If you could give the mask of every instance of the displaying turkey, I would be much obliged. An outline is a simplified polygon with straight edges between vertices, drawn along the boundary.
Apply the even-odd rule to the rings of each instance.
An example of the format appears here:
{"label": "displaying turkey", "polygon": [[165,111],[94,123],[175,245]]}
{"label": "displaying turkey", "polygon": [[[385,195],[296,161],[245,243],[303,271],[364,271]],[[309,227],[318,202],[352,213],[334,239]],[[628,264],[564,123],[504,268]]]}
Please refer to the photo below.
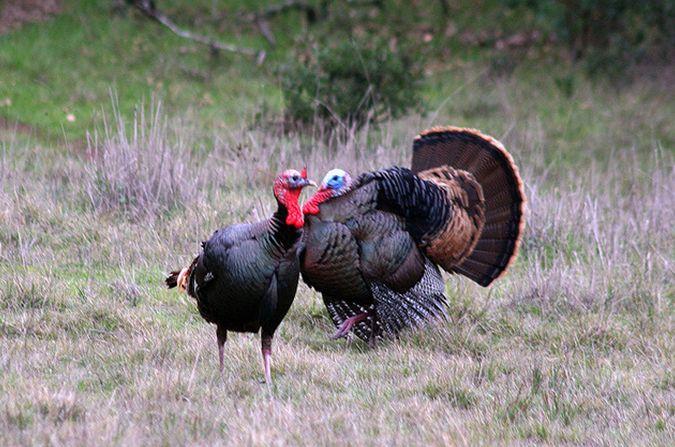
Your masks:
{"label": "displaying turkey", "polygon": [[412,168],[394,167],[364,174],[354,181],[341,168],[329,171],[315,195],[304,205],[305,225],[301,258],[301,272],[306,283],[321,292],[331,318],[338,329],[333,338],[345,337],[350,331],[370,343],[377,337],[395,335],[405,328],[418,326],[431,319],[445,315],[446,300],[444,282],[437,266],[450,273],[459,273],[486,287],[504,273],[517,254],[524,223],[525,194],[518,170],[511,156],[498,141],[473,129],[446,127],[425,130],[413,142]]}
{"label": "displaying turkey", "polygon": [[294,299],[299,277],[299,266],[297,247],[300,240],[304,221],[299,204],[299,196],[303,188],[313,183],[307,180],[306,171],[286,170],[275,179],[273,190],[279,209],[267,220],[249,224],[236,224],[217,230],[208,241],[202,243],[202,251],[192,262],[189,267],[171,273],[165,281],[169,288],[177,287],[196,299],[201,316],[207,321],[216,325],[220,367],[221,373],[223,368],[224,345],[228,331],[261,333],[261,347],[266,383],[271,383],[270,363],[272,339],[275,331],[285,316]]}

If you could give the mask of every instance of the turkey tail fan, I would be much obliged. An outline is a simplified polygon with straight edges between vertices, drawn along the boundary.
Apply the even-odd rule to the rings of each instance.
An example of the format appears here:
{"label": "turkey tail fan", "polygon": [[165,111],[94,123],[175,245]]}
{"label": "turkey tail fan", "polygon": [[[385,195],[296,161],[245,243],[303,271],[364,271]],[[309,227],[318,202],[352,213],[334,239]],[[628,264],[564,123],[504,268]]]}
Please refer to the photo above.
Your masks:
{"label": "turkey tail fan", "polygon": [[165,279],[165,283],[168,289],[178,287],[179,291],[186,291],[191,273],[198,261],[199,257],[196,257],[189,266],[184,268],[180,270],[172,271]]}
{"label": "turkey tail fan", "polygon": [[412,166],[411,170],[416,173],[445,165],[471,173],[482,188],[485,201],[485,223],[479,239],[470,255],[452,269],[456,272],[463,274],[483,286],[487,286],[505,272],[517,254],[525,223],[526,198],[522,181],[518,169],[509,153],[499,141],[474,129],[451,127],[437,127],[423,131],[415,139],[413,146]]}
{"label": "turkey tail fan", "polygon": [[172,271],[165,279],[165,283],[168,289],[174,288],[177,287],[177,280],[180,273],[180,271]]}

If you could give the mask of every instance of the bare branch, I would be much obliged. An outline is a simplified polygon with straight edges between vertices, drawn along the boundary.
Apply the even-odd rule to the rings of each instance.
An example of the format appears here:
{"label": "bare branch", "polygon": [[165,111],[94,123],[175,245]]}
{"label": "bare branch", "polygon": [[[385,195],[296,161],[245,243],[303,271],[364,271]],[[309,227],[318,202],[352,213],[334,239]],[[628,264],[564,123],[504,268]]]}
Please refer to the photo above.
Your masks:
{"label": "bare branch", "polygon": [[255,24],[261,34],[271,46],[276,46],[276,39],[270,27],[269,20],[288,11],[296,10],[305,13],[307,20],[310,24],[317,21],[317,11],[313,6],[302,0],[287,0],[271,6],[261,11],[245,13],[240,15],[241,19]]}
{"label": "bare branch", "polygon": [[286,1],[273,5],[261,12],[255,15],[256,20],[265,19],[269,19],[275,16],[294,9],[305,12],[309,21],[312,22],[316,20],[317,14],[315,8],[306,1],[298,0],[286,0]]}
{"label": "bare branch", "polygon": [[207,45],[215,52],[222,51],[234,53],[256,58],[257,63],[260,64],[264,61],[266,54],[264,50],[257,50],[245,47],[239,47],[234,45],[221,42],[204,35],[195,33],[180,27],[171,19],[156,8],[153,0],[133,0],[133,4],[142,14],[167,28],[179,37]]}
{"label": "bare branch", "polygon": [[268,21],[264,19],[258,19],[255,23],[262,36],[266,39],[271,46],[276,46],[276,40],[272,32]]}

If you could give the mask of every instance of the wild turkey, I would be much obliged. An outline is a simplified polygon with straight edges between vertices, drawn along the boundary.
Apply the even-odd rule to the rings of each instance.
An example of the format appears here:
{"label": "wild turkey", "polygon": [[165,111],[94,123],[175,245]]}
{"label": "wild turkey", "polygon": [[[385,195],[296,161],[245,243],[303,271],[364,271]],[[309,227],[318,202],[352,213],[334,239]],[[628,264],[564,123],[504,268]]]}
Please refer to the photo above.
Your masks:
{"label": "wild turkey", "polygon": [[345,337],[350,331],[370,343],[378,336],[395,335],[407,327],[415,327],[433,318],[445,315],[446,300],[444,282],[437,266],[448,272],[461,274],[486,287],[504,273],[517,254],[524,223],[525,196],[521,179],[511,156],[498,141],[473,129],[446,127],[426,130],[416,137],[413,146],[412,169],[396,167],[363,174],[353,183],[348,173],[338,169],[329,171],[315,195],[304,205],[305,225],[301,258],[301,272],[306,283],[321,292],[331,318],[338,329],[333,338]]}
{"label": "wild turkey", "polygon": [[192,262],[189,267],[171,273],[165,281],[168,288],[178,287],[196,300],[200,314],[207,321],[216,325],[220,370],[223,370],[224,345],[228,331],[257,333],[261,329],[261,348],[266,382],[271,383],[270,363],[272,339],[275,331],[285,316],[295,296],[299,277],[297,246],[302,233],[303,217],[298,200],[303,188],[313,183],[307,180],[305,171],[286,170],[275,179],[273,190],[279,209],[267,220],[249,224],[236,224],[217,230],[208,241],[202,243],[202,251]]}

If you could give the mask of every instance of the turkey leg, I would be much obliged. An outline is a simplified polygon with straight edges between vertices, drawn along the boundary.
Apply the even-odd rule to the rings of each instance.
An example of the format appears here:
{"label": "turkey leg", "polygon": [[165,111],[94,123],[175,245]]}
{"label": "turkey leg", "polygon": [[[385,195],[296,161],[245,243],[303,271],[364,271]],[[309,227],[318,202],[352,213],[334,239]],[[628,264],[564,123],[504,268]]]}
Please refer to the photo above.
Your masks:
{"label": "turkey leg", "polygon": [[227,337],[227,331],[218,325],[217,330],[217,339],[219,354],[219,369],[222,374],[224,367],[224,345],[226,341]]}
{"label": "turkey leg", "polygon": [[261,351],[263,359],[263,365],[265,377],[265,381],[269,386],[272,382],[271,375],[271,356],[272,340],[272,336],[261,332]]}
{"label": "turkey leg", "polygon": [[343,322],[335,333],[331,337],[333,340],[338,339],[346,336],[350,331],[353,326],[364,320],[370,316],[370,312],[363,312],[363,313],[350,317],[343,321]]}

